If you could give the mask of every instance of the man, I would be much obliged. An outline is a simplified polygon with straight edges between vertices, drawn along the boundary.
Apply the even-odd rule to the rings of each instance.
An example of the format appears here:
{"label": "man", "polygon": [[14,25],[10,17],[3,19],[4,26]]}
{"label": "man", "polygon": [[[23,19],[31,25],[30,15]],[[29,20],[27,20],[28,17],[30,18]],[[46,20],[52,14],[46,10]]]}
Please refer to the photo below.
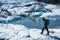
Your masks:
{"label": "man", "polygon": [[44,23],[44,28],[43,26],[41,34],[43,34],[44,29],[46,29],[47,33],[46,35],[49,35],[48,24],[49,26],[49,20],[44,18],[45,17],[42,18]]}

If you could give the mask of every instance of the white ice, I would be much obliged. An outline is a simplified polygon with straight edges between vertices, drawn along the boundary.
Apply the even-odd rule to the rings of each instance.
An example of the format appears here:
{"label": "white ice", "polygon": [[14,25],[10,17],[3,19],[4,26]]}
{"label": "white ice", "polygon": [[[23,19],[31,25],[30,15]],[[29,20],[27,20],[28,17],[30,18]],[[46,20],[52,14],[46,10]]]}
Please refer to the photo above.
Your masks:
{"label": "white ice", "polygon": [[[8,24],[0,24],[0,38],[3,38],[11,40],[46,40],[44,39],[49,40],[56,40],[60,39],[60,32],[59,31],[60,29],[49,29],[50,33],[51,34],[46,36],[46,31],[44,31],[43,35],[39,33],[41,33],[41,29],[35,29],[37,28],[31,29],[24,27],[26,26],[20,25]],[[54,33],[53,34],[53,32],[54,32]],[[44,35],[44,33],[45,33],[45,34]]]}

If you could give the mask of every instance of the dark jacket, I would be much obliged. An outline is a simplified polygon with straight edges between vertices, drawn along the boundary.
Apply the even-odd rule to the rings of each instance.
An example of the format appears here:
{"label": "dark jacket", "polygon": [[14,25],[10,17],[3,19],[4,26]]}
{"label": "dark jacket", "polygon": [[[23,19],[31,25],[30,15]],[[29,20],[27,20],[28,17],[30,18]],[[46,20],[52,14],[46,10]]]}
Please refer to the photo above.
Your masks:
{"label": "dark jacket", "polygon": [[44,26],[48,26],[49,24],[49,19],[47,19],[43,18]]}

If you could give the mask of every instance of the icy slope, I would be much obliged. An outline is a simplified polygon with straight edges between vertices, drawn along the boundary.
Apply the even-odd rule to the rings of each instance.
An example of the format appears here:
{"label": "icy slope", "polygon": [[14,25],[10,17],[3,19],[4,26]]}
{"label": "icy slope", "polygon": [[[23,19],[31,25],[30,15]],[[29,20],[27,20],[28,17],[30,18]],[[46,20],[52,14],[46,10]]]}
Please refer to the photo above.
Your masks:
{"label": "icy slope", "polygon": [[24,3],[33,1],[35,0],[0,0],[1,2],[10,3],[22,3],[20,4]]}
{"label": "icy slope", "polygon": [[[46,31],[44,32],[45,34],[41,35],[40,32],[42,31],[40,29],[28,29],[28,28],[26,28],[25,26],[22,25],[14,25],[14,24],[0,24],[0,39],[5,39],[5,40],[9,39],[9,40],[60,40],[60,32],[59,31],[60,29],[53,29],[53,32],[52,32],[52,29],[49,29],[50,31],[51,32],[50,35],[47,36],[45,36],[46,33]],[[53,33],[54,32],[54,33]]]}
{"label": "icy slope", "polygon": [[[7,20],[9,18],[9,15],[15,17],[15,16],[21,16],[21,15],[27,16],[29,18],[29,17],[32,18],[32,17],[35,17],[35,18],[41,16],[43,14],[43,17],[46,14],[47,16],[50,16],[50,18],[55,18],[57,16],[58,20],[60,15],[60,12],[59,12],[60,11],[60,8],[57,6],[52,4],[41,3],[43,2],[39,3],[35,1],[27,2],[27,3],[25,3],[23,2],[22,4],[17,4],[16,2],[15,4],[12,3],[7,3],[1,6],[1,15],[3,14],[4,15],[7,17]],[[11,20],[14,20],[11,18]],[[51,6],[53,6],[51,7]],[[52,12],[50,13],[50,12]],[[4,3],[4,2],[3,2]],[[15,4],[16,4],[16,5]],[[46,4],[46,5],[45,5]],[[22,16],[23,17],[23,16]]]}
{"label": "icy slope", "polygon": [[[52,25],[49,26],[52,27],[52,25],[54,25],[53,27],[55,28],[55,26],[60,26],[60,6],[54,5],[53,4],[46,4],[46,3],[43,3],[41,2],[40,3],[35,1],[35,0],[24,0],[25,2],[23,2],[22,0],[4,0],[2,1],[2,0],[0,0],[0,6],[1,8],[0,8],[0,17],[1,19],[0,19],[0,23],[12,23],[12,24],[22,24],[22,25],[25,25],[26,27],[31,27],[31,28],[34,27],[35,28],[36,27],[36,28],[41,28],[43,26],[42,18],[41,17],[45,17],[45,18],[52,19],[50,20],[50,24],[52,24]],[[29,2],[26,2],[29,1]],[[21,21],[21,20],[23,20]],[[22,2],[22,3],[21,2]],[[52,24],[53,23],[53,24]],[[28,24],[28,25],[27,25]]]}
{"label": "icy slope", "polygon": [[[48,12],[48,10],[46,8],[44,8],[45,3],[39,3],[34,1],[28,2],[27,3],[24,3],[20,5],[20,4],[15,3],[14,5],[13,3],[4,3],[3,1],[1,6],[1,9],[0,10],[1,10],[1,12],[0,15],[2,15],[2,17],[1,17],[2,19],[0,21],[9,21],[11,19],[11,22],[12,20],[15,19],[15,15],[17,19],[17,16],[25,17],[25,16],[29,18],[32,18],[32,16],[36,16],[38,17],[43,14],[44,12]],[[6,18],[4,19],[4,17],[3,16],[5,16]],[[11,18],[9,19],[9,17]],[[32,16],[29,15],[32,15]],[[38,14],[37,14],[38,13]],[[6,19],[6,20],[5,20]]]}

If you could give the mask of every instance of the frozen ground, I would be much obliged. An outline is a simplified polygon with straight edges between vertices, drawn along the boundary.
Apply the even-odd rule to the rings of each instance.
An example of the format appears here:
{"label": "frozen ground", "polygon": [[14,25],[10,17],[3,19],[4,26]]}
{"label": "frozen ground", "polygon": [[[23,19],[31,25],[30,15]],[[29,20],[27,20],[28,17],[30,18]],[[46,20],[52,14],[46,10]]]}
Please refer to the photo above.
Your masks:
{"label": "frozen ground", "polygon": [[54,30],[50,29],[49,28],[50,33],[51,34],[46,36],[46,30],[43,35],[41,33],[40,35],[41,29],[31,29],[24,27],[26,26],[20,25],[8,24],[0,24],[0,39],[9,40],[60,40],[60,30],[59,32],[60,29],[52,29]]}

